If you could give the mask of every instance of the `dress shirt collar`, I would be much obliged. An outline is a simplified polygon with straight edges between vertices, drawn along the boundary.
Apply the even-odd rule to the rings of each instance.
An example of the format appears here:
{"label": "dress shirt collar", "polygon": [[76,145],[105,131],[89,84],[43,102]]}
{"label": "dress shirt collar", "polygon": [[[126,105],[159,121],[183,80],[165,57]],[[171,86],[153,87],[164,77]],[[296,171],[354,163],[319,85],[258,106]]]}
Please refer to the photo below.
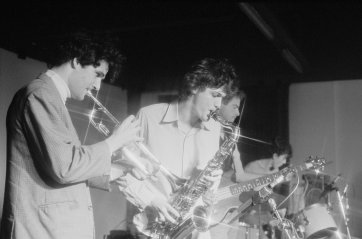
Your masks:
{"label": "dress shirt collar", "polygon": [[70,92],[69,88],[64,79],[55,72],[51,70],[47,70],[45,74],[51,78],[55,85],[57,89],[61,96],[61,98],[64,104],[65,104],[67,98],[70,98]]}
{"label": "dress shirt collar", "polygon": [[[163,117],[161,122],[164,123],[170,123],[174,122],[178,123],[179,119],[178,110],[178,101],[174,101],[168,105],[168,107]],[[207,121],[209,122],[201,122],[199,125],[195,126],[206,130],[210,130],[211,125],[210,122],[211,120]]]}

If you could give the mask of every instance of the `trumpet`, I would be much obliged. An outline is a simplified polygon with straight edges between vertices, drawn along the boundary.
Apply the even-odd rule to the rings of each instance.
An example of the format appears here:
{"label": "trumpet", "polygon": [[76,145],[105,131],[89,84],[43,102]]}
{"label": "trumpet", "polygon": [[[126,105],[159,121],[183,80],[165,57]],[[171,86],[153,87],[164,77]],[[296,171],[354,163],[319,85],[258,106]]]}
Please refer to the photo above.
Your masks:
{"label": "trumpet", "polygon": [[[128,144],[128,146],[123,147],[112,155],[122,156],[120,157],[116,157],[111,161],[114,163],[127,164],[137,168],[147,177],[153,175],[158,167],[160,163],[156,157],[147,149],[145,145],[140,142],[134,142],[131,148]],[[114,128],[118,127],[121,124],[107,109],[89,90],[86,94],[95,103],[96,107],[93,108],[89,116],[90,122],[94,128],[105,136],[109,136],[111,132],[102,120],[97,121],[96,112],[99,111],[103,112],[110,120],[114,124]],[[146,162],[143,160],[144,158],[148,160],[151,164],[155,170],[151,170],[145,166]],[[143,155],[146,155],[143,158],[136,156],[135,151],[142,152]]]}
{"label": "trumpet", "polygon": [[[178,177],[165,168],[161,163],[149,149],[141,142],[134,142],[133,147],[127,146],[121,148],[120,150],[122,157],[113,159],[113,163],[128,164],[134,167],[138,168],[146,177],[150,177],[155,175],[159,171],[164,174],[167,179],[171,184],[172,190],[177,191],[187,180]],[[90,98],[91,98],[97,107],[97,110],[94,106],[89,116],[91,125],[105,136],[109,136],[111,132],[102,120],[97,121],[95,115],[96,111],[100,111],[104,113],[110,120],[114,124],[114,128],[121,124],[93,94],[89,91],[85,94]],[[145,165],[151,165],[152,170]],[[118,151],[116,154],[118,155]]]}
{"label": "trumpet", "polygon": [[[109,119],[116,125],[113,127],[116,127],[120,125],[120,122],[108,111],[96,97],[95,98],[91,92],[92,91],[87,91],[86,95],[92,99],[95,104],[100,108],[96,109],[102,111],[105,115],[109,117]],[[94,119],[96,110],[94,106],[89,116],[90,120],[90,122],[94,128],[98,130],[101,133],[106,136],[109,136],[110,132],[110,130],[104,125],[103,121],[98,122]]]}

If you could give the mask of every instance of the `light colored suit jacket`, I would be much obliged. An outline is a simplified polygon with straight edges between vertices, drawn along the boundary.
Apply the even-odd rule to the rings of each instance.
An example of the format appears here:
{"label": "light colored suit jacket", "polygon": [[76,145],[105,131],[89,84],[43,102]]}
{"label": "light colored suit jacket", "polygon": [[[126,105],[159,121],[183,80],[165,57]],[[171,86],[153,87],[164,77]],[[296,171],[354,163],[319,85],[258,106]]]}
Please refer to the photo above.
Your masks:
{"label": "light colored suit jacket", "polygon": [[87,179],[96,178],[107,182],[110,170],[110,149],[104,141],[90,146],[82,146],[71,120],[69,113],[60,96],[53,82],[47,75],[43,74],[27,86],[19,90],[15,96],[9,108],[7,116],[7,171],[1,234],[6,239],[16,238],[27,239],[71,239],[94,238],[94,230],[93,211]]}

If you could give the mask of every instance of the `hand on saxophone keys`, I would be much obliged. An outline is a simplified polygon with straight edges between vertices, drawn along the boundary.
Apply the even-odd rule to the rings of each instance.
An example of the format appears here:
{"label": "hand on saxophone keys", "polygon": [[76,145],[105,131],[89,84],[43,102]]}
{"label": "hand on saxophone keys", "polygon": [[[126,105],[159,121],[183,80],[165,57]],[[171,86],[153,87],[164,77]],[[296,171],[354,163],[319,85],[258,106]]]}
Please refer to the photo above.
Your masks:
{"label": "hand on saxophone keys", "polygon": [[159,217],[161,221],[164,221],[165,219],[175,224],[177,223],[175,219],[180,217],[180,215],[167,201],[164,197],[160,196],[156,196],[151,202],[151,206],[156,209],[159,213]]}
{"label": "hand on saxophone keys", "polygon": [[210,184],[210,190],[212,191],[216,190],[220,183],[223,172],[223,170],[221,169],[216,169],[218,170],[213,170],[210,175],[205,175],[202,180],[208,184],[209,186]]}

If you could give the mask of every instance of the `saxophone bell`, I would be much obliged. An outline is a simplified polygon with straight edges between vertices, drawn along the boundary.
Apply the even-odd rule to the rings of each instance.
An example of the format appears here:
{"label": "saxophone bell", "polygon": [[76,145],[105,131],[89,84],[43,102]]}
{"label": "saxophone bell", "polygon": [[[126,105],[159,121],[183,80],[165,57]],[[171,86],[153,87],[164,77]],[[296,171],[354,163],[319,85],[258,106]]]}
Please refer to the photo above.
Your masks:
{"label": "saxophone bell", "polygon": [[208,231],[211,224],[211,220],[212,210],[204,206],[200,205],[194,208],[192,215],[192,220],[193,224],[198,231],[203,232]]}

